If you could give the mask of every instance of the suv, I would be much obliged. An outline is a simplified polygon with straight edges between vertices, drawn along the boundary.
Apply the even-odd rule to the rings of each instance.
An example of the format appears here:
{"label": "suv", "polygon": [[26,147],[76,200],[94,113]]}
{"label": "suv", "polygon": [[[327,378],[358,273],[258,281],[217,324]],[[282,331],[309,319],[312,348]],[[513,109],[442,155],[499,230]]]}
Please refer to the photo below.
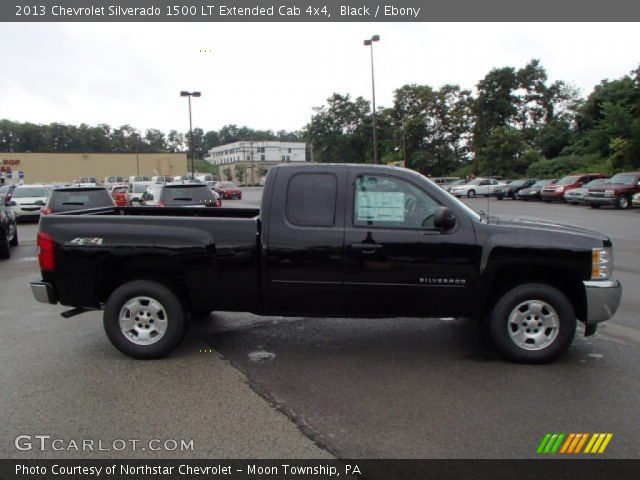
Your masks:
{"label": "suv", "polygon": [[636,172],[620,173],[615,175],[602,185],[589,189],[585,197],[584,201],[589,204],[592,208],[598,208],[602,205],[612,205],[619,209],[632,208],[632,198],[636,193],[640,193],[640,173]]}
{"label": "suv", "polygon": [[46,205],[42,211],[42,215],[78,210],[105,207],[112,207],[116,205],[113,199],[105,187],[82,187],[72,186],[70,187],[60,187],[53,190]]}
{"label": "suv", "polygon": [[605,178],[605,176],[599,173],[592,173],[588,174],[577,174],[569,175],[564,177],[554,184],[543,188],[541,192],[541,200],[549,203],[553,201],[565,201],[564,194],[569,190],[581,187],[594,179]]}
{"label": "suv", "polygon": [[203,183],[171,183],[167,184],[154,184],[150,185],[141,198],[142,202],[145,206],[168,207],[198,206],[205,207],[221,207],[220,196]]}

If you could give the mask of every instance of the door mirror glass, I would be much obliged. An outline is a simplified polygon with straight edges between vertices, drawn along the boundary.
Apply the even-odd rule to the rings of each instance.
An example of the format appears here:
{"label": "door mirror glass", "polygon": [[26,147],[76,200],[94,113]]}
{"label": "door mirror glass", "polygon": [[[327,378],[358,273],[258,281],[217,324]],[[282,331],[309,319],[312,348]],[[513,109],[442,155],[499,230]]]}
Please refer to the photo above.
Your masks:
{"label": "door mirror glass", "polygon": [[444,206],[440,206],[435,209],[433,223],[435,228],[445,231],[449,230],[455,226],[456,219],[450,209]]}

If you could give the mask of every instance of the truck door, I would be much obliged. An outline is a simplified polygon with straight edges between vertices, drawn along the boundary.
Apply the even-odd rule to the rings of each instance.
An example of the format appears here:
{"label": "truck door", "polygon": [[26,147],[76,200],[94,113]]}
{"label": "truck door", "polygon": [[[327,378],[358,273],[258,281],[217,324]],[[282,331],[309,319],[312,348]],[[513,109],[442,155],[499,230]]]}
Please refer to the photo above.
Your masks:
{"label": "truck door", "polygon": [[287,314],[307,314],[311,312],[328,315],[338,315],[342,313],[343,289],[344,200],[346,169],[328,166],[311,169],[307,167],[303,169],[282,167],[277,170],[270,203],[264,255],[266,266],[267,307],[269,312]]}
{"label": "truck door", "polygon": [[433,227],[434,210],[441,204],[421,183],[420,177],[377,171],[365,173],[353,169],[349,178],[345,222],[345,291],[348,299],[345,314],[380,316],[414,315],[419,316],[451,315],[453,310],[461,316],[472,304],[472,293],[475,289],[476,267],[480,257],[480,249],[476,246],[474,229],[468,217],[458,219],[456,227],[444,233]]}

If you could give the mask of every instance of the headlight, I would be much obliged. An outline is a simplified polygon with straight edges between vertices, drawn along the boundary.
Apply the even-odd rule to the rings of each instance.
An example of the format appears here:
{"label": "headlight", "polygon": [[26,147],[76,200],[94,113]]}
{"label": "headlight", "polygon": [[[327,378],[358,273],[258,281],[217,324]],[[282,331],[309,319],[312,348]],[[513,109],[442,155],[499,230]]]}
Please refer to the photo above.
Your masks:
{"label": "headlight", "polygon": [[605,190],[604,195],[605,193],[605,196],[611,197],[615,196],[615,190]]}
{"label": "headlight", "polygon": [[613,255],[612,250],[609,246],[605,248],[592,248],[592,265],[591,280],[602,280],[611,278],[613,271]]}
{"label": "headlight", "polygon": [[564,187],[557,187],[555,190],[556,193],[562,193],[564,191]]}

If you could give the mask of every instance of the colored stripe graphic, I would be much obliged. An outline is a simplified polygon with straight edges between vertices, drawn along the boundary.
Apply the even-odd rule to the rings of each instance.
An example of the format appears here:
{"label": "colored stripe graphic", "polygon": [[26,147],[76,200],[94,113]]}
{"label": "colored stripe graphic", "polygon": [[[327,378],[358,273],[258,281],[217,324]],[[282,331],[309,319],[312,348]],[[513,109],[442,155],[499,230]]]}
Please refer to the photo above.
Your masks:
{"label": "colored stripe graphic", "polygon": [[557,453],[564,454],[578,454],[582,453],[591,454],[602,454],[606,449],[613,436],[613,433],[571,433],[567,434],[563,433],[546,433],[537,449],[537,454],[553,454]]}

